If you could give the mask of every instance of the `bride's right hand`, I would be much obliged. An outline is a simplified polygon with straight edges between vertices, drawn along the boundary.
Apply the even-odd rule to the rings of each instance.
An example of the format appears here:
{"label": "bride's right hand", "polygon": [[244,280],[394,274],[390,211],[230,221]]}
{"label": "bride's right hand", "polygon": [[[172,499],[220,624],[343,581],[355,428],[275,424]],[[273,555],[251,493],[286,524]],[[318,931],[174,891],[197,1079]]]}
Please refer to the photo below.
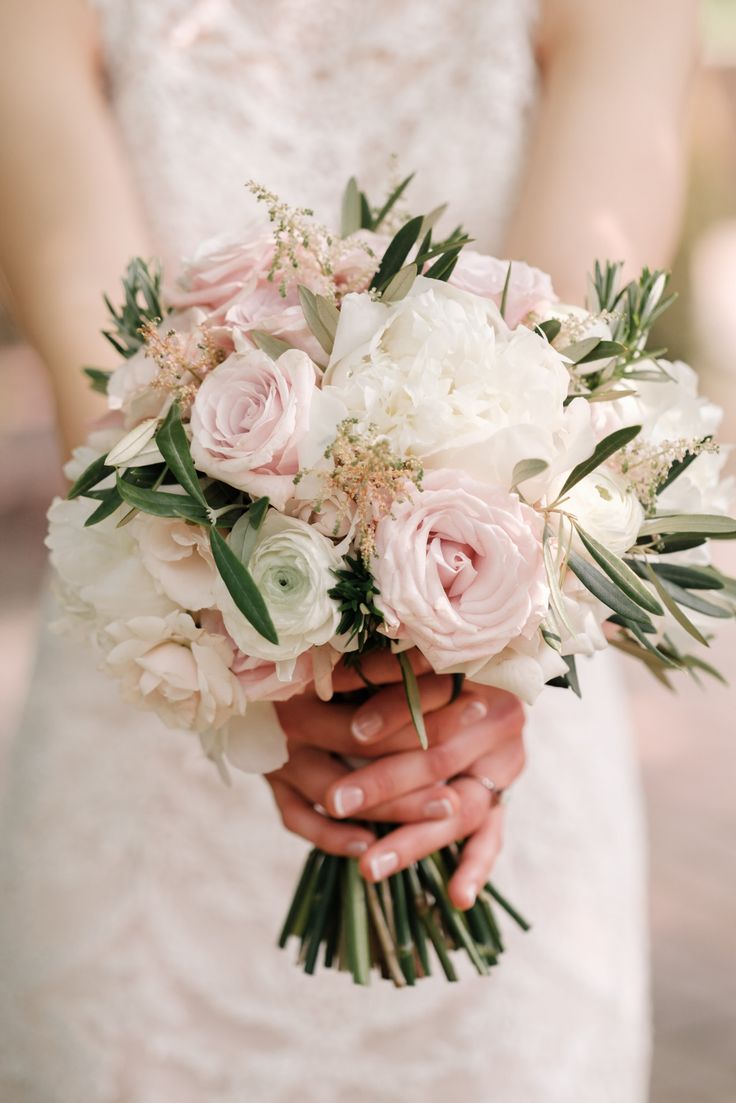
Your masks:
{"label": "bride's right hand", "polygon": [[[523,769],[523,711],[517,699],[501,690],[468,685],[456,700],[452,700],[452,678],[428,673],[420,656],[414,657],[430,745],[428,752],[420,750],[407,708],[395,658],[386,653],[368,657],[362,669],[381,688],[365,705],[325,704],[310,694],[277,705],[278,716],[289,742],[289,763],[268,777],[285,826],[328,853],[360,858],[361,871],[367,879],[376,882],[456,840],[467,839],[460,867],[450,888],[456,906],[469,907],[487,876],[501,846],[503,809],[495,805],[486,787],[473,778],[490,778],[499,789],[507,788]],[[354,671],[337,670],[335,689],[352,689],[362,685]],[[371,820],[402,825],[378,840],[370,828]],[[342,759],[369,760],[357,769],[350,769]]]}

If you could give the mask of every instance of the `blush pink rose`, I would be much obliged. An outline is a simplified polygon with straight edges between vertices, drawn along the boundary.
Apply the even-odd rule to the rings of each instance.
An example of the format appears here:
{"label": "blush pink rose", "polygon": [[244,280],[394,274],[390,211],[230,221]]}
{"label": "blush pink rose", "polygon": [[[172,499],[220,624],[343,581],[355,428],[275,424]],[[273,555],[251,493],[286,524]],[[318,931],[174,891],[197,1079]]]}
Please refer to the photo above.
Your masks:
{"label": "blush pink rose", "polygon": [[[314,670],[311,651],[306,651],[296,658],[289,678],[280,677],[276,663],[247,655],[239,649],[228,632],[221,613],[213,608],[201,613],[200,624],[207,633],[224,638],[232,650],[231,672],[236,678],[247,701],[285,701],[307,689],[314,682]],[[333,665],[340,656],[334,651]]]}
{"label": "blush pink rose", "polygon": [[390,637],[414,642],[438,672],[459,670],[482,683],[484,669],[492,658],[517,639],[533,637],[547,611],[549,596],[542,557],[541,518],[513,494],[478,482],[458,472],[443,470],[426,475],[422,489],[394,507],[392,515],[382,519],[377,529],[373,571],[380,596],[378,600]]}
{"label": "blush pink rose", "polygon": [[262,351],[254,349],[232,355],[207,376],[198,392],[191,411],[192,454],[196,467],[201,471],[255,496],[267,495],[277,509],[282,510],[294,491],[294,477],[299,469],[299,444],[309,431],[311,407],[317,390],[315,366],[303,352],[290,349],[275,361]]}
{"label": "blush pink rose", "polygon": [[212,239],[202,244],[192,259],[187,262],[178,286],[167,291],[167,302],[177,310],[198,307],[208,312],[213,325],[223,324],[228,305],[243,291],[250,292],[267,279],[274,254],[274,244],[272,236],[260,234],[252,240],[245,241],[226,237]]}
{"label": "blush pink rose", "polygon": [[[531,311],[538,311],[557,299],[549,275],[520,261],[513,261],[506,303],[505,319],[510,328],[516,328]],[[458,288],[491,300],[500,306],[508,269],[508,262],[470,250],[462,250],[448,282]]]}

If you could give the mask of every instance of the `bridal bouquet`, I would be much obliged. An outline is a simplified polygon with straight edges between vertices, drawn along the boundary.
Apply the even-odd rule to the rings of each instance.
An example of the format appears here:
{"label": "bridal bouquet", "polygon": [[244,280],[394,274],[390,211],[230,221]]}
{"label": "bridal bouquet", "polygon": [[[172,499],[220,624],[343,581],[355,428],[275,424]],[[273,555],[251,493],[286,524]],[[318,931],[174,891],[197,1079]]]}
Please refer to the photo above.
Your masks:
{"label": "bridal bouquet", "polygon": [[[652,271],[621,287],[619,265],[595,265],[585,309],[558,303],[548,276],[525,265],[475,253],[461,227],[441,237],[442,208],[413,218],[403,214],[405,180],[377,209],[351,179],[345,194],[340,237],[256,185],[250,186],[268,210],[270,225],[248,237],[207,243],[186,265],[178,286],[164,291],[158,267],[132,261],[108,337],[122,358],[114,373],[86,369],[94,386],[107,394],[110,415],[73,456],[69,496],[52,504],[48,540],[67,626],[95,644],[103,666],[133,704],[156,712],[168,726],[194,731],[225,775],[228,739],[246,740],[252,770],[268,772],[285,761],[284,738],[276,723],[263,718],[263,702],[283,700],[313,685],[328,700],[336,662],[357,665],[369,649],[390,648],[397,658],[419,740],[427,741],[408,649],[417,648],[437,672],[508,690],[532,703],[548,684],[579,691],[576,660],[610,645],[641,659],[664,684],[674,670],[718,675],[703,658],[712,621],[736,613],[736,584],[709,564],[708,542],[736,536],[715,433],[721,412],[698,394],[694,371],[648,347],[649,329],[669,303],[666,274]],[[459,857],[450,847],[376,887],[363,883],[354,860],[311,853],[280,939],[300,938],[302,963],[313,972],[320,954],[366,984],[373,964],[400,986],[429,974],[433,948],[448,979],[456,978],[450,950],[464,949],[480,973],[487,973],[503,948],[494,905],[524,922],[491,884],[467,913],[452,908],[445,888]]]}

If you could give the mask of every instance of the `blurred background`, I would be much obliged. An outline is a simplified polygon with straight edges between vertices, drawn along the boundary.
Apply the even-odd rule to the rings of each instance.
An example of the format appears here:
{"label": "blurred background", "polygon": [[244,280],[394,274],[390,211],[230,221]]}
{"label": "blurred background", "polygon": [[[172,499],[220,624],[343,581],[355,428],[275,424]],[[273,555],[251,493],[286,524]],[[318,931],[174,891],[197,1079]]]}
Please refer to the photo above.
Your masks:
{"label": "blurred background", "polygon": [[[736,835],[736,688],[709,682],[702,688],[681,678],[677,696],[669,696],[632,663],[627,669],[648,803],[655,1038],[652,1103],[735,1103],[736,1087],[736,881],[733,858]],[[672,357],[690,361],[701,374],[703,390],[726,409],[721,439],[736,441],[736,0],[709,0],[704,7],[704,64],[694,104],[689,197],[674,280],[681,302],[662,326],[655,343],[667,346]],[[11,316],[0,307],[0,531],[3,537],[0,576],[0,757],[17,723],[30,678],[38,615],[37,598],[45,567],[44,516],[50,498],[60,485],[52,403],[42,366],[14,328]],[[736,682],[736,627],[724,630],[712,660]],[[721,567],[736,575],[736,547],[719,547]]]}

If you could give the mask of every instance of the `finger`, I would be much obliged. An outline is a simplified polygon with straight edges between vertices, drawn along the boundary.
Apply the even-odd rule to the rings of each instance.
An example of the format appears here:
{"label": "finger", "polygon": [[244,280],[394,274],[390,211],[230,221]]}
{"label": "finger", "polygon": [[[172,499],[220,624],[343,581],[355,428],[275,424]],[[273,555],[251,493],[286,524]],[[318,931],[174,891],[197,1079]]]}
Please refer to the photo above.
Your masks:
{"label": "finger", "polygon": [[460,811],[461,797],[451,785],[436,784],[415,791],[398,799],[381,804],[366,810],[360,818],[369,821],[392,823],[413,823],[428,820],[442,820],[456,816]]}
{"label": "finger", "polygon": [[442,711],[443,722],[453,734],[442,742],[434,743],[425,751],[420,749],[385,756],[355,771],[329,787],[325,795],[325,806],[331,815],[339,819],[363,813],[367,810],[438,782],[444,782],[458,774],[468,771],[473,764],[512,737],[518,742],[519,729],[519,712],[503,710],[499,716],[489,715],[478,722],[478,712],[461,699]]}
{"label": "finger", "polygon": [[331,784],[339,783],[344,777],[350,773],[349,769],[330,753],[311,747],[297,747],[292,750],[288,761],[280,769],[268,776],[285,782],[312,804],[324,805],[326,791]]}
{"label": "finger", "polygon": [[[456,700],[426,715],[425,722],[429,744],[433,746],[450,740],[462,729],[486,720],[492,725],[495,733],[493,740],[516,738],[523,729],[525,718],[523,707],[517,698],[507,692],[486,687],[473,687],[473,690],[464,690]],[[362,755],[369,758],[378,757],[377,751],[383,755],[416,748],[418,740],[413,724],[409,722],[405,727],[377,744],[365,744]]]}
{"label": "finger", "polygon": [[454,905],[461,910],[466,910],[474,905],[479,893],[488,879],[502,846],[504,811],[502,806],[497,806],[490,811],[481,825],[465,844],[461,852],[459,865],[449,884],[449,895]]}
{"label": "finger", "polygon": [[[356,709],[351,724],[351,731],[355,738],[364,744],[383,740],[410,724],[411,716],[403,683],[382,689],[368,701]],[[451,676],[426,675],[417,680],[421,703],[421,712],[426,715],[448,704],[452,698],[453,684]]]}
{"label": "finger", "polygon": [[350,724],[354,711],[354,706],[339,704],[334,702],[324,703],[310,696],[305,698],[295,697],[287,701],[275,703],[279,722],[290,744],[297,746],[304,744],[341,754],[360,754],[362,746],[350,733]]}
{"label": "finger", "polygon": [[474,833],[479,827],[487,815],[489,806],[489,795],[479,783],[472,781],[456,782],[462,801],[460,814],[447,820],[402,826],[372,845],[360,860],[360,870],[364,877],[371,882],[376,882],[422,859],[437,850]]}
{"label": "finger", "polygon": [[288,830],[300,836],[327,853],[335,855],[354,858],[364,854],[375,840],[375,836],[365,828],[351,824],[343,824],[337,823],[316,812],[306,800],[286,783],[271,777],[269,782],[284,825]]}
{"label": "finger", "polygon": [[[341,692],[364,688],[366,684],[379,685],[402,682],[401,668],[397,656],[388,648],[369,652],[361,657],[358,665],[345,665],[344,661],[337,665],[333,673],[333,687],[336,692]],[[418,675],[432,673],[431,664],[416,648],[406,651],[414,671]]]}

